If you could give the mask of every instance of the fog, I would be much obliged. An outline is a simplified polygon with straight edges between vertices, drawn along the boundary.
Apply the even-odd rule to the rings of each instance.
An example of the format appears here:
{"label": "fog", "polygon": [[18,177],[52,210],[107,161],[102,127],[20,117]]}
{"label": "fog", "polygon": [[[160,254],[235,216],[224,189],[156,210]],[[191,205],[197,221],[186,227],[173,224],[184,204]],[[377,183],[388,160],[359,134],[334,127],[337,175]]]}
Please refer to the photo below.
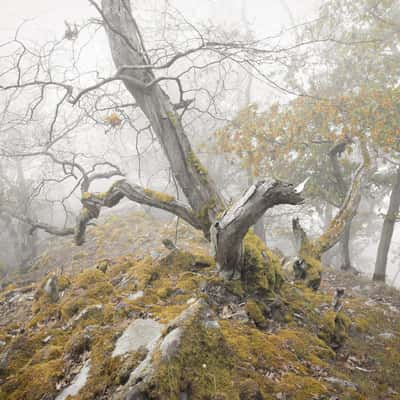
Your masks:
{"label": "fog", "polygon": [[[138,50],[153,67],[133,70],[138,74],[116,78],[115,60],[120,57],[119,67],[130,61],[128,41],[125,55],[121,42],[110,52],[110,31],[104,31],[104,19],[88,1],[3,0],[0,18],[0,57],[1,213],[2,235],[0,259],[4,276],[18,270],[28,271],[53,236],[69,236],[99,216],[142,207],[153,216],[171,221],[183,216],[164,204],[151,212],[156,201],[145,197],[139,188],[149,188],[178,198],[195,212],[199,201],[191,197],[181,162],[170,154],[177,141],[163,138],[164,120],[152,121],[155,111],[143,99],[134,78],[161,88],[168,94],[168,104],[158,97],[165,119],[169,119],[186,147],[183,131],[197,155],[190,160],[200,182],[192,181],[194,192],[201,181],[203,164],[227,205],[239,199],[249,186],[262,178],[277,179],[296,185],[309,178],[304,190],[304,201],[295,207],[281,206],[268,210],[261,220],[267,244],[290,258],[298,255],[293,239],[292,218],[300,218],[308,235],[313,238],[322,235],[335,215],[343,211],[347,190],[350,197],[358,165],[362,164],[364,153],[357,147],[364,139],[372,158],[372,166],[361,185],[361,203],[355,208],[349,243],[351,266],[369,277],[373,275],[383,222],[389,206],[399,163],[399,126],[395,119],[396,103],[377,96],[379,90],[397,94],[399,48],[388,27],[378,19],[359,21],[358,9],[343,9],[343,16],[336,15],[332,2],[283,0],[264,1],[216,0],[195,1],[170,0],[131,1],[133,14],[139,30],[135,40],[144,47]],[[400,286],[399,265],[400,231],[397,223],[390,245],[386,274],[387,284]],[[101,204],[113,183],[122,179],[132,186],[121,202]],[[343,261],[342,249],[338,240],[324,255],[323,262],[339,269]],[[343,178],[337,176],[330,148],[342,140],[346,149],[335,154]],[[371,96],[369,112],[357,103],[360,92]],[[378,11],[397,22],[397,5]],[[166,68],[164,64],[175,57],[177,61]],[[339,102],[343,107],[340,112],[332,111]],[[367,47],[374,41],[380,43],[377,48]],[[347,125],[360,116],[360,122]],[[383,128],[375,119],[384,121]]]}

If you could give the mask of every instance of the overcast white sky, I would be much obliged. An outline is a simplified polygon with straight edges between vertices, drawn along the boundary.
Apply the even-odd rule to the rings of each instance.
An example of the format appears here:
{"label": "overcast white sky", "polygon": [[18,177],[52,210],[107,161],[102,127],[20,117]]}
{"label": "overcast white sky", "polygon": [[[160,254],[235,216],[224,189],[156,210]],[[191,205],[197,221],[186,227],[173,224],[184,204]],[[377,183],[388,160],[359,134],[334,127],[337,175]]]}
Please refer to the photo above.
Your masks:
{"label": "overcast white sky", "polygon": [[[2,41],[6,40],[19,24],[25,19],[33,19],[29,32],[36,36],[41,31],[51,35],[51,31],[59,34],[64,31],[64,20],[80,22],[89,17],[96,16],[96,12],[87,0],[1,0],[2,11],[0,15],[0,37]],[[319,0],[246,0],[249,18],[256,31],[262,34],[270,34],[278,32],[283,27],[291,25],[287,10],[287,6],[291,11],[297,23],[313,17]],[[234,23],[240,19],[241,11],[241,0],[170,0],[169,3],[174,4],[190,19],[211,19],[215,22],[222,23]],[[146,1],[140,0],[132,3],[150,4],[153,0]]]}

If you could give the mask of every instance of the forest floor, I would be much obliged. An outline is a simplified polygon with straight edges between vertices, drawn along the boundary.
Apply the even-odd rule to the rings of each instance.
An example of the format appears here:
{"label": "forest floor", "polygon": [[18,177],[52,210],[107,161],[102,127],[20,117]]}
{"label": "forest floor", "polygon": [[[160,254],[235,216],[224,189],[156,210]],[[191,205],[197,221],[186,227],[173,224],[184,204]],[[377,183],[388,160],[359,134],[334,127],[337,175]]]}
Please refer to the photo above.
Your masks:
{"label": "forest floor", "polygon": [[[208,245],[201,235],[183,223],[164,222],[137,211],[105,218],[95,226],[89,228],[85,245],[77,248],[70,239],[51,239],[47,249],[24,276],[3,277],[0,299],[0,400],[50,400],[78,399],[106,399],[141,398],[127,395],[133,386],[133,377],[151,364],[151,373],[144,398],[163,399],[258,400],[262,399],[295,400],[400,399],[400,292],[362,277],[325,268],[321,289],[314,291],[293,280],[289,271],[280,292],[268,310],[260,309],[256,301],[234,288],[224,290],[216,273],[214,261],[208,255]],[[44,287],[53,275],[57,276],[57,297],[53,300]],[[148,329],[130,340],[141,342],[142,346],[131,346],[128,333],[134,334],[138,322]],[[338,289],[343,289],[340,310],[333,309],[333,299]],[[176,240],[178,249],[171,252],[163,246],[162,239]]]}

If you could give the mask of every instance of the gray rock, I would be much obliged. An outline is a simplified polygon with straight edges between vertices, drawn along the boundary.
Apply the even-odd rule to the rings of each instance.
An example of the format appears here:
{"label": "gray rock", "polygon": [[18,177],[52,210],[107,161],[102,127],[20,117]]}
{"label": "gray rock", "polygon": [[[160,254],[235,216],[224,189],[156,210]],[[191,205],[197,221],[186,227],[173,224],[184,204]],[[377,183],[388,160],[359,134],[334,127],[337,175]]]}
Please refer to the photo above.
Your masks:
{"label": "gray rock", "polygon": [[396,336],[392,333],[389,332],[386,332],[379,334],[378,337],[381,338],[385,340],[389,340],[394,338]]}
{"label": "gray rock", "polygon": [[137,319],[130,324],[117,341],[111,357],[122,355],[129,352],[136,351],[141,347],[145,347],[149,351],[161,336],[161,333],[164,325],[150,319]]}
{"label": "gray rock", "polygon": [[184,322],[190,319],[195,315],[205,308],[206,304],[204,300],[202,299],[198,299],[200,300],[197,300],[193,303],[172,321],[168,324],[169,328],[174,328],[176,327],[184,324]]}
{"label": "gray rock", "polygon": [[9,361],[10,349],[8,349],[0,354],[0,372],[2,372],[6,370],[8,366]]}
{"label": "gray rock", "polygon": [[153,353],[150,351],[147,355],[145,359],[139,364],[131,374],[129,378],[128,384],[129,386],[133,386],[140,382],[146,383],[153,377],[154,373],[154,368],[152,363],[152,359]]}
{"label": "gray rock", "polygon": [[355,390],[357,389],[357,385],[349,381],[344,380],[339,378],[333,377],[325,377],[327,378],[323,378],[328,382],[338,385],[342,387],[347,387]]}
{"label": "gray rock", "polygon": [[218,329],[220,328],[220,324],[215,320],[208,320],[204,322],[204,325],[206,329]]}
{"label": "gray rock", "polygon": [[64,400],[69,396],[74,396],[78,394],[80,390],[84,387],[87,381],[89,375],[90,369],[90,360],[87,360],[84,364],[79,373],[74,378],[69,386],[67,387],[57,396],[55,400]]}
{"label": "gray rock", "polygon": [[131,294],[128,295],[128,300],[136,300],[144,296],[144,292],[142,291],[138,291],[138,292]]}
{"label": "gray rock", "polygon": [[102,313],[103,311],[103,305],[101,304],[96,304],[98,305],[93,305],[89,306],[84,309],[76,316],[69,322],[68,326],[75,326],[79,321],[88,319],[89,318],[93,317]]}
{"label": "gray rock", "polygon": [[46,293],[49,297],[51,301],[51,302],[55,303],[59,300],[59,296],[58,283],[57,276],[54,275],[47,280],[43,288]]}
{"label": "gray rock", "polygon": [[167,361],[171,359],[177,352],[181,341],[181,337],[183,333],[183,327],[178,327],[167,334],[163,340],[160,347],[162,361]]}
{"label": "gray rock", "polygon": [[146,400],[149,398],[138,388],[134,388],[134,389],[127,393],[127,394],[124,399],[125,400]]}
{"label": "gray rock", "polygon": [[42,343],[45,344],[49,343],[51,341],[52,337],[50,334],[49,336],[48,336],[42,340]]}

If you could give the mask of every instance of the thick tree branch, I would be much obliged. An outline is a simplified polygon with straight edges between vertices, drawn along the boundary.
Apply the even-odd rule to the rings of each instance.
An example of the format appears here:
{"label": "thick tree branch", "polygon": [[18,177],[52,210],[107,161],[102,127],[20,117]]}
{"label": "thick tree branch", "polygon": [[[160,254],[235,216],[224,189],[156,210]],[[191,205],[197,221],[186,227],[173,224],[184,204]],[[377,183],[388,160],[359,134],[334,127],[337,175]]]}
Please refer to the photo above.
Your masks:
{"label": "thick tree branch", "polygon": [[138,185],[130,183],[125,180],[121,180],[113,184],[107,192],[98,194],[85,192],[82,197],[82,202],[83,208],[77,220],[77,224],[75,234],[75,240],[78,245],[84,243],[86,227],[91,219],[95,219],[99,216],[101,208],[106,207],[111,208],[118,204],[124,197],[137,203],[146,205],[167,211],[181,218],[197,229],[202,229],[203,226],[192,210],[189,206],[169,195],[144,188]]}
{"label": "thick tree branch", "polygon": [[251,186],[242,198],[226,211],[220,219],[214,223],[211,229],[211,238],[219,269],[222,276],[227,279],[231,279],[239,276],[241,269],[243,251],[242,242],[250,227],[255,224],[258,220],[268,209],[280,204],[290,204],[294,205],[299,204],[303,201],[301,194],[297,192],[292,185],[277,181],[271,180],[263,180]]}

